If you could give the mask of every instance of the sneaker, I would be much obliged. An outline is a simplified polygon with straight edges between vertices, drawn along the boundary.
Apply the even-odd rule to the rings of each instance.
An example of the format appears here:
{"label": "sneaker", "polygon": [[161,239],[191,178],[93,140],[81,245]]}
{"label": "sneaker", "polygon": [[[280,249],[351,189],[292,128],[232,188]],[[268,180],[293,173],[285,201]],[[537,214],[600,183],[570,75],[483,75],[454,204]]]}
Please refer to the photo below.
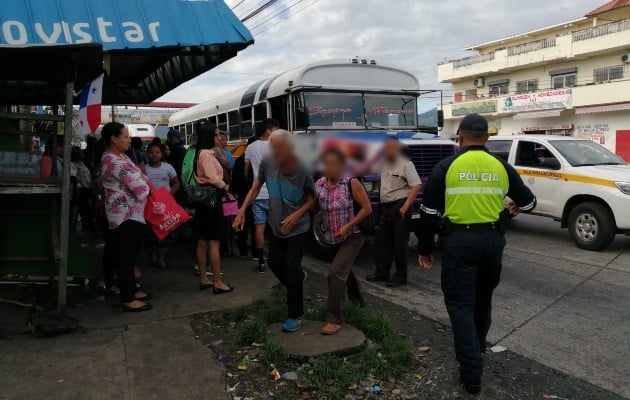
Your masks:
{"label": "sneaker", "polygon": [[481,383],[474,383],[466,381],[461,378],[460,379],[460,383],[466,391],[468,393],[475,396],[479,395],[481,392]]}
{"label": "sneaker", "polygon": [[300,317],[296,319],[287,319],[284,323],[282,327],[282,331],[289,333],[291,332],[295,332],[301,329],[303,324],[305,320],[304,317]]}
{"label": "sneaker", "polygon": [[258,273],[265,273],[266,271],[266,265],[263,263],[259,263],[256,269]]}

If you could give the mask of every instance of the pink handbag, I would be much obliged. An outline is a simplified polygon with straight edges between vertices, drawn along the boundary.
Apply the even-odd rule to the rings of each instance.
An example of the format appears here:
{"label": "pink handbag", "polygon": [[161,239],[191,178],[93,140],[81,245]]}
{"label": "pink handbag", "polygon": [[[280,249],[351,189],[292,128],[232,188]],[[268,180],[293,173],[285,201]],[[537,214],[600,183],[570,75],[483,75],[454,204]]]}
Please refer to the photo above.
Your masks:
{"label": "pink handbag", "polygon": [[222,201],[223,212],[224,216],[229,217],[235,216],[238,212],[238,206],[236,198],[231,194],[228,193],[223,196]]}

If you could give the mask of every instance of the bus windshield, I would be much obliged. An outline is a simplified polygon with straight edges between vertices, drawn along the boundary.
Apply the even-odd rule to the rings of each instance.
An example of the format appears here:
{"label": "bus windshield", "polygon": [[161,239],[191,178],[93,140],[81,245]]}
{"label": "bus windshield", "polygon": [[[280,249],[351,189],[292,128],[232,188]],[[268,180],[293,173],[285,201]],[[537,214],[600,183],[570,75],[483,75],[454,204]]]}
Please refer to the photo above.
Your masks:
{"label": "bus windshield", "polygon": [[416,97],[411,95],[356,93],[314,92],[304,92],[304,104],[308,114],[310,128],[359,129],[392,129],[413,128],[417,127],[416,102]]}

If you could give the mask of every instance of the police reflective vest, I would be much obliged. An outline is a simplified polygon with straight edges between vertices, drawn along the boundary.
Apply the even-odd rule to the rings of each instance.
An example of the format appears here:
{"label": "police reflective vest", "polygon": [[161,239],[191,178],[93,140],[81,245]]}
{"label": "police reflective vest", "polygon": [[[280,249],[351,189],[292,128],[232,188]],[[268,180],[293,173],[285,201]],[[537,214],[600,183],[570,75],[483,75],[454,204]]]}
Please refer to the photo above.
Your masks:
{"label": "police reflective vest", "polygon": [[440,219],[447,216],[452,224],[477,224],[497,222],[504,207],[504,200],[506,196],[513,200],[524,213],[534,209],[536,202],[535,196],[523,182],[519,174],[509,164],[489,153],[484,146],[471,146],[462,149],[460,153],[441,161],[434,169],[423,191],[423,202],[421,206],[421,220],[419,232],[419,254],[431,254],[434,243],[434,235],[439,232]]}
{"label": "police reflective vest", "polygon": [[445,182],[445,207],[444,214],[453,224],[471,224],[495,222],[504,208],[504,200],[509,188],[509,180],[507,170],[498,159],[484,151],[467,151],[455,159],[447,170]]}

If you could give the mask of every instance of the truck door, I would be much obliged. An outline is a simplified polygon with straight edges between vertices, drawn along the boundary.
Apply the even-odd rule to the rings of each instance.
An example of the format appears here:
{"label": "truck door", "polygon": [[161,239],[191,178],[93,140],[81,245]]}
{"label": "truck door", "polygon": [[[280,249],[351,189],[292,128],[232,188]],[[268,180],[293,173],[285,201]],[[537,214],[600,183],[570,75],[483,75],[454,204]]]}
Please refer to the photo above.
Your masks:
{"label": "truck door", "polygon": [[563,182],[561,178],[562,176],[562,166],[560,161],[548,147],[541,143],[535,141],[525,140],[519,140],[517,146],[515,158],[515,166],[523,180],[536,196],[538,201],[535,213],[551,216],[558,216],[561,211],[561,204],[560,200]]}

